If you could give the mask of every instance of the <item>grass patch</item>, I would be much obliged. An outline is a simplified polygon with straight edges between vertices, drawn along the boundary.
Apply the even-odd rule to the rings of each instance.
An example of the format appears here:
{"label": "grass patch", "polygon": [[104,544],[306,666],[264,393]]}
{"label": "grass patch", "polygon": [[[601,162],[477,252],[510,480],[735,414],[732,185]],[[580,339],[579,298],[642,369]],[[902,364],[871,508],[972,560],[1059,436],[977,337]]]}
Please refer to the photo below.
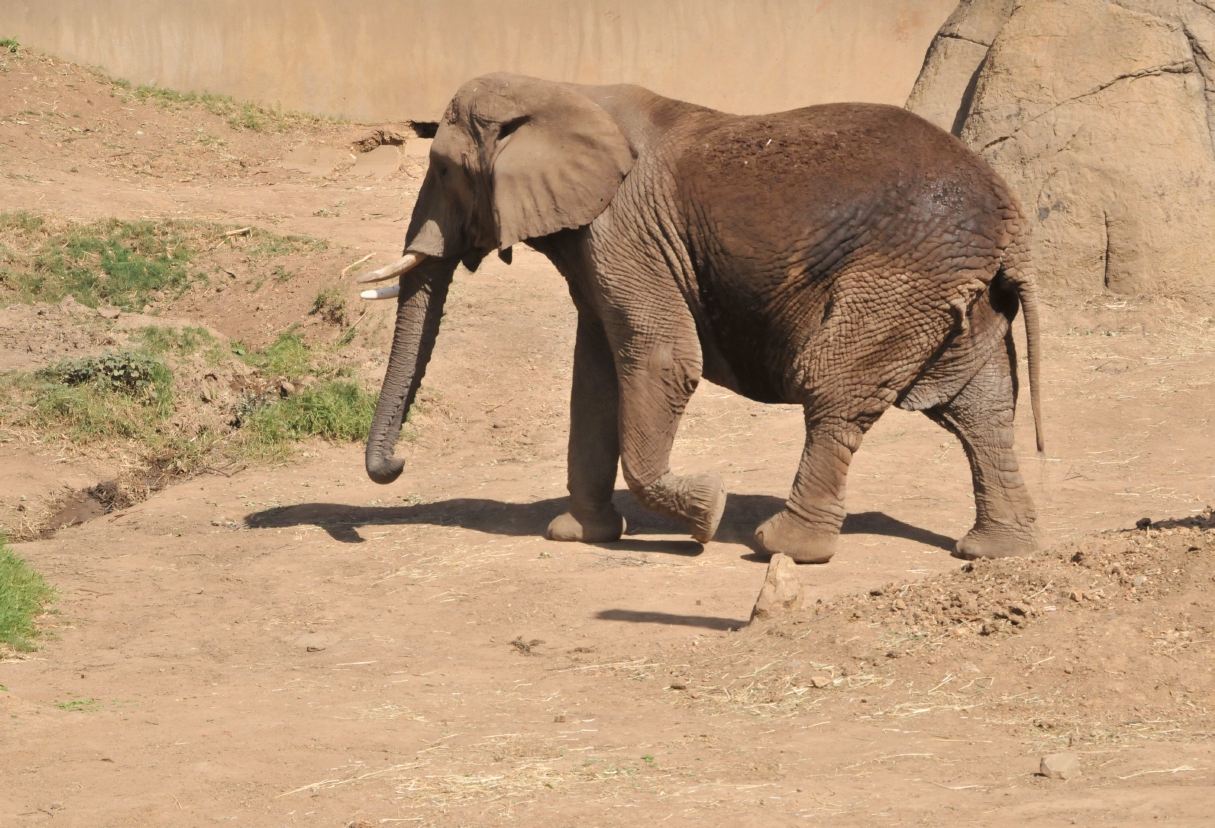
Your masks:
{"label": "grass patch", "polygon": [[33,621],[53,597],[53,591],[41,576],[13,552],[7,545],[4,538],[0,535],[0,643],[18,651],[28,651],[34,649],[32,641],[39,635]]}
{"label": "grass patch", "polygon": [[229,96],[210,93],[185,92],[153,86],[133,86],[125,80],[111,78],[111,83],[123,92],[125,101],[153,102],[167,109],[197,107],[225,119],[231,128],[258,132],[270,129],[281,130],[302,126],[341,122],[337,119],[313,115],[306,113],[264,107],[251,102],[238,102]]}
{"label": "grass patch", "polygon": [[281,235],[258,229],[253,229],[250,235],[252,243],[248,251],[249,256],[260,258],[267,258],[295,254],[304,254],[324,251],[328,249],[328,242],[323,239],[293,235]]}
{"label": "grass patch", "polygon": [[121,221],[112,219],[86,224],[68,224],[55,227],[41,217],[26,212],[0,213],[0,288],[21,302],[57,302],[69,294],[90,308],[109,303],[128,310],[142,308],[156,293],[184,291],[192,279],[188,267],[209,229],[203,224],[177,221]]}
{"label": "grass patch", "polygon": [[[296,333],[285,333],[265,350],[253,351],[235,342],[229,350],[202,328],[149,328],[137,332],[142,347],[81,359],[67,359],[35,373],[12,374],[0,386],[0,424],[33,430],[41,435],[81,446],[107,444],[116,449],[123,445],[138,465],[162,475],[186,474],[237,459],[287,456],[292,442],[315,437],[338,441],[364,440],[377,399],[356,382],[314,363],[315,354]],[[182,405],[188,411],[183,421],[192,421],[188,408],[202,403],[188,388],[180,402],[174,392],[173,360],[202,351],[210,364],[222,365],[225,360],[240,359],[257,370],[249,379],[250,388],[230,412],[200,432],[177,425]],[[305,384],[318,375],[323,380],[287,397],[281,396],[279,378]]]}
{"label": "grass patch", "polygon": [[137,399],[126,393],[110,390],[91,384],[72,386],[57,382],[41,382],[34,385],[24,412],[15,419],[17,425],[32,428],[42,433],[77,444],[88,444],[106,441],[131,441],[150,448],[161,442],[158,428],[167,413],[168,406],[150,403],[148,399]]}
{"label": "grass patch", "polygon": [[337,286],[331,286],[323,289],[316,295],[310,314],[319,315],[326,321],[339,326],[345,324],[347,318],[346,303],[343,293]]}
{"label": "grass patch", "polygon": [[17,40],[10,38],[0,39],[0,50],[5,50],[10,53],[15,54],[19,52],[19,44]]}
{"label": "grass patch", "polygon": [[114,219],[85,223],[57,221],[24,211],[0,213],[0,304],[11,302],[57,302],[70,294],[80,303],[95,308],[104,304],[116,305],[126,311],[136,311],[155,300],[179,296],[197,280],[207,281],[197,261],[220,247],[236,248],[252,258],[265,259],[290,255],[307,255],[328,249],[325,240],[248,228],[236,234],[224,226],[207,222],[171,220],[125,222]]}
{"label": "grass patch", "polygon": [[54,702],[55,707],[70,712],[95,712],[102,709],[102,701],[89,698],[87,699],[77,699],[61,702]]}
{"label": "grass patch", "polygon": [[185,326],[179,329],[160,326],[147,326],[138,330],[137,337],[142,341],[142,347],[151,354],[160,355],[173,353],[188,356],[204,350],[210,350],[215,347],[218,341],[206,328]]}
{"label": "grass patch", "polygon": [[262,351],[251,351],[239,343],[234,344],[233,351],[247,363],[266,375],[272,377],[284,377],[290,380],[295,380],[313,373],[312,354],[309,348],[299,336],[293,332],[282,333],[271,346]]}
{"label": "grass patch", "polygon": [[[155,427],[155,423],[172,413],[172,371],[162,362],[148,352],[126,350],[80,359],[66,359],[34,375],[43,380],[34,387],[35,411],[42,413],[45,422],[55,421],[70,423],[78,437],[87,437],[95,430],[101,437],[138,436],[130,433],[118,435],[110,427],[140,421],[146,426]],[[143,417],[130,417],[132,407],[147,410]]]}
{"label": "grass patch", "polygon": [[377,399],[351,380],[334,379],[307,389],[295,395],[253,410],[242,424],[242,430],[254,449],[274,449],[286,442],[316,437],[337,441],[366,440]]}

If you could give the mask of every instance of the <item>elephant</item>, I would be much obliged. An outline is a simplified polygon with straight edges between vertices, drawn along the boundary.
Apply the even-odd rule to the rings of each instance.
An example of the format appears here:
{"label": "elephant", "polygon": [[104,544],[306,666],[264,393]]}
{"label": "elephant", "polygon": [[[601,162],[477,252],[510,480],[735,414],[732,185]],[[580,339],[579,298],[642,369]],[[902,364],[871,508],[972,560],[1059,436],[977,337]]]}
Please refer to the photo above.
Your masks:
{"label": "elephant", "polygon": [[1023,308],[1031,400],[1040,455],[1043,447],[1039,394],[1039,297],[1026,252],[1026,219],[1007,186],[985,161],[951,135],[902,108],[864,103],[820,104],[775,115],[735,116],[662,96],[635,85],[587,86],[499,73],[473,79],[457,91],[438,126],[399,261],[360,278],[360,282],[398,280],[362,296],[398,300],[392,348],[366,447],[366,470],[373,481],[390,484],[404,469],[393,448],[433,351],[446,294],[458,263],[473,271],[494,250],[509,264],[512,245],[523,242],[548,257],[565,279],[577,312],[568,449],[569,510],[551,521],[549,539],[606,544],[620,539],[625,523],[611,501],[619,464],[628,487],[644,508],[678,519],[701,544],[715,536],[727,495],[717,475],[676,475],[668,460],[684,408],[702,378],[758,402],[802,405],[807,439],[786,506],[754,531],[762,554],[784,553],[800,563],[826,563],[838,547],[848,466],[868,429],[890,405],[922,412],[961,440],[973,474],[976,520],[953,554],[967,559],[1028,554],[1036,549],[1035,510],[1013,452],[1013,420],[1019,383],[1011,323]]}

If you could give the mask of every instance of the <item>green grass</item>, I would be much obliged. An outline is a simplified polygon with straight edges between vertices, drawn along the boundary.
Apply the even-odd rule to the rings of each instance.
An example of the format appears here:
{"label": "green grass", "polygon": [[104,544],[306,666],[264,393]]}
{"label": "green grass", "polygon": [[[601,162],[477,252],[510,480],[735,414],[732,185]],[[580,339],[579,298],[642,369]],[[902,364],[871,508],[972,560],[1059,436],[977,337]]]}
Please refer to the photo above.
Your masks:
{"label": "green grass", "polygon": [[54,702],[56,708],[71,712],[95,712],[102,709],[103,703],[99,700],[89,698],[87,699],[76,699],[63,702]]}
{"label": "green grass", "polygon": [[299,336],[291,331],[280,335],[274,343],[263,351],[251,351],[238,343],[234,343],[233,351],[247,363],[269,377],[284,377],[290,380],[295,380],[313,373],[312,352]]}
{"label": "green grass", "polygon": [[34,386],[29,408],[17,420],[18,424],[79,444],[118,440],[132,441],[150,447],[160,442],[158,428],[165,417],[165,406],[93,385],[71,386],[56,382],[44,382]]}
{"label": "green grass", "polygon": [[19,50],[19,44],[15,39],[9,38],[0,39],[0,50],[5,50],[11,53],[17,53]]}
{"label": "green grass", "polygon": [[[149,467],[168,472],[190,472],[205,466],[220,464],[212,452],[222,451],[229,457],[286,457],[294,441],[315,437],[338,441],[365,440],[377,397],[350,380],[314,363],[315,354],[295,332],[284,333],[267,349],[255,351],[235,343],[227,349],[204,329],[152,327],[141,330],[142,349],[106,353],[99,357],[65,360],[35,373],[10,374],[0,386],[0,422],[78,445],[124,443]],[[175,406],[172,360],[202,351],[213,365],[239,357],[271,383],[266,393],[248,395],[236,410],[235,430],[185,434],[172,425]],[[283,399],[274,380],[281,377],[298,383],[308,376],[321,376],[323,381]]]}
{"label": "green grass", "polygon": [[162,419],[172,412],[172,373],[168,366],[151,354],[143,351],[124,350],[81,359],[65,359],[37,373],[38,377],[44,380],[36,389],[40,399],[74,399],[99,401],[103,407],[116,405],[115,395],[126,398],[138,405],[154,409],[156,417]]}
{"label": "green grass", "polygon": [[69,224],[60,228],[49,227],[43,218],[26,212],[0,213],[0,235],[28,243],[34,248],[23,259],[9,243],[0,252],[0,288],[24,302],[57,302],[69,294],[90,308],[109,303],[129,311],[142,308],[156,292],[183,292],[192,280],[188,267],[207,228],[194,222],[162,221],[121,221],[112,219],[86,224]]}
{"label": "green grass", "polygon": [[337,441],[366,440],[376,403],[376,397],[363,390],[357,383],[349,380],[334,379],[307,389],[295,395],[253,410],[242,425],[242,430],[256,449],[274,448],[286,442],[316,437]]}
{"label": "green grass", "polygon": [[[263,259],[320,252],[328,248],[325,240],[293,235],[282,235],[256,228],[228,237],[228,227],[207,222],[169,220],[128,222],[111,219],[87,223],[54,222],[28,212],[0,212],[0,305],[10,302],[58,302],[69,294],[90,308],[109,303],[128,311],[136,311],[158,298],[178,296],[198,280],[206,280],[198,260],[222,245],[237,248],[252,258]],[[291,274],[281,265],[274,273],[281,282]]]}
{"label": "green grass", "polygon": [[344,324],[347,319],[345,298],[341,289],[336,286],[330,286],[319,291],[315,298],[310,314],[319,315],[326,321],[339,326]]}
{"label": "green grass", "polygon": [[159,326],[147,326],[139,330],[137,335],[146,350],[152,354],[160,355],[176,353],[188,356],[204,350],[211,350],[218,341],[206,328],[185,326],[179,329]]}
{"label": "green grass", "polygon": [[28,651],[33,649],[33,639],[39,637],[34,620],[53,597],[53,591],[39,574],[31,568],[8,547],[4,538],[0,535],[0,643],[18,651]]}

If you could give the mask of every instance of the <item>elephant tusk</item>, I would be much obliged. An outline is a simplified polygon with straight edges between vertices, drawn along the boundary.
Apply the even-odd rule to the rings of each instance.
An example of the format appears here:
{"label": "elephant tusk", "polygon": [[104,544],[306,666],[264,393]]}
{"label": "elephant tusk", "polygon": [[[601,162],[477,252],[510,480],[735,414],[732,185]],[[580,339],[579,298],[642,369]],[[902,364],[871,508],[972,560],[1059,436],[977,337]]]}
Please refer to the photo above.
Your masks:
{"label": "elephant tusk", "polygon": [[361,292],[360,297],[366,300],[379,300],[395,298],[400,294],[400,284],[392,285],[376,289],[372,289]]}
{"label": "elephant tusk", "polygon": [[382,281],[402,275],[415,267],[427,258],[426,254],[414,253],[410,252],[394,262],[382,268],[367,273],[357,278],[356,282],[362,284]]}

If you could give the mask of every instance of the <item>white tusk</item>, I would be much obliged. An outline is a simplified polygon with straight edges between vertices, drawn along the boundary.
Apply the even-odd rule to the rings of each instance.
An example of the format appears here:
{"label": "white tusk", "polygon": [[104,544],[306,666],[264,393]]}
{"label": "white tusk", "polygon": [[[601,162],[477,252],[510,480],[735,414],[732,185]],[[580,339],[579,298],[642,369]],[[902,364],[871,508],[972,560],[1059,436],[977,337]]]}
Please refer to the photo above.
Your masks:
{"label": "white tusk", "polygon": [[406,253],[402,258],[382,268],[367,273],[357,278],[356,282],[362,284],[382,281],[392,278],[396,278],[412,269],[427,258],[426,254],[414,253]]}
{"label": "white tusk", "polygon": [[395,298],[400,294],[400,284],[392,285],[376,289],[372,289],[361,292],[361,298],[367,300],[379,300]]}

